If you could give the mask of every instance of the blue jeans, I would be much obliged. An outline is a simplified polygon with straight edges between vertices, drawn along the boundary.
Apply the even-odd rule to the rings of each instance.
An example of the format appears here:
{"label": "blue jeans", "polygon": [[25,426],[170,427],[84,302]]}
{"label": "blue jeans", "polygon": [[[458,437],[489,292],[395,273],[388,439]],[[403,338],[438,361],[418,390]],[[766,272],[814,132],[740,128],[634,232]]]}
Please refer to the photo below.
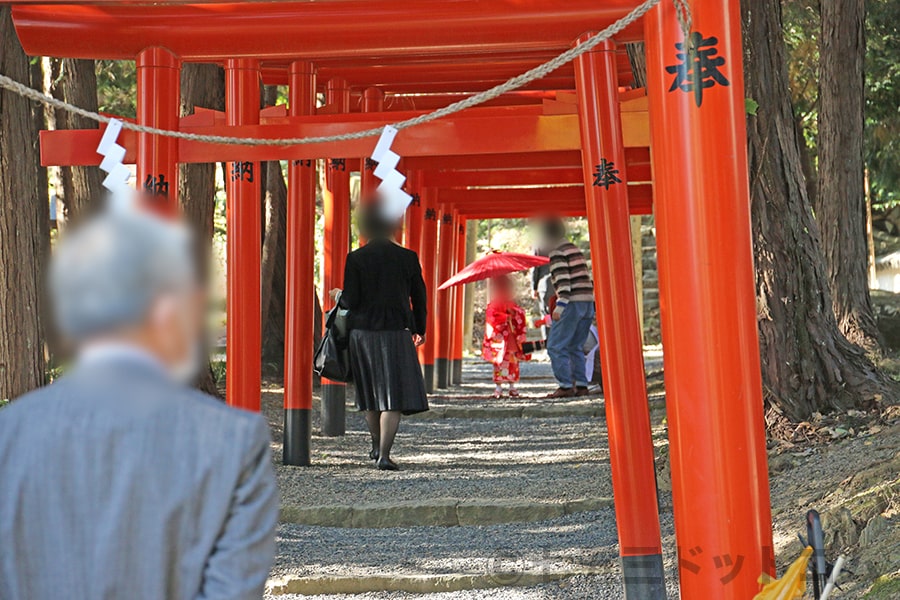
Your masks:
{"label": "blue jeans", "polygon": [[554,321],[550,328],[547,344],[547,350],[550,357],[553,373],[560,387],[570,389],[573,385],[586,387],[588,383],[586,379],[585,358],[583,347],[589,333],[595,313],[594,302],[570,302],[563,311],[560,320]]}

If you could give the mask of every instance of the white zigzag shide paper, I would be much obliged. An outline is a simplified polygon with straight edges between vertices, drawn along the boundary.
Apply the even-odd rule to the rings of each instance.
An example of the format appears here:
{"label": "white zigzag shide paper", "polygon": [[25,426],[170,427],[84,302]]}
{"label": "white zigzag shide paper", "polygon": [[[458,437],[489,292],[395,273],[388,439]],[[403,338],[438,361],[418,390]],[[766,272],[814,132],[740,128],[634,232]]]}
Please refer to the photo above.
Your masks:
{"label": "white zigzag shide paper", "polygon": [[125,148],[117,143],[117,140],[122,128],[122,122],[114,119],[109,122],[97,148],[97,153],[104,157],[99,166],[107,175],[102,184],[110,193],[110,209],[120,211],[129,210],[133,203],[133,189],[127,184],[130,177],[130,171],[123,163],[126,152]]}
{"label": "white zigzag shide paper", "polygon": [[371,159],[379,163],[374,172],[375,176],[379,177],[382,181],[376,189],[376,193],[383,199],[382,210],[386,218],[393,220],[402,218],[413,197],[401,189],[407,177],[396,169],[400,156],[389,148],[397,134],[397,129],[386,125],[371,155]]}

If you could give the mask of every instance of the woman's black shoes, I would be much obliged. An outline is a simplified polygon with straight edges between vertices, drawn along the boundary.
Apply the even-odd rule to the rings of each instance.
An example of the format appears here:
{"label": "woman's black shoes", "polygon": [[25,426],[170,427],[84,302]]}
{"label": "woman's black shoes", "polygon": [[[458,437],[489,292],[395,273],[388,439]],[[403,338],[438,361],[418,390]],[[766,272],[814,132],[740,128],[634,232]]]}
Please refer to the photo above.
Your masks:
{"label": "woman's black shoes", "polygon": [[388,458],[382,457],[377,460],[376,466],[379,470],[390,471],[399,471],[399,466],[394,462]]}
{"label": "woman's black shoes", "polygon": [[375,448],[373,448],[368,455],[371,460],[375,460],[376,461],[379,459],[380,455],[379,449]]}

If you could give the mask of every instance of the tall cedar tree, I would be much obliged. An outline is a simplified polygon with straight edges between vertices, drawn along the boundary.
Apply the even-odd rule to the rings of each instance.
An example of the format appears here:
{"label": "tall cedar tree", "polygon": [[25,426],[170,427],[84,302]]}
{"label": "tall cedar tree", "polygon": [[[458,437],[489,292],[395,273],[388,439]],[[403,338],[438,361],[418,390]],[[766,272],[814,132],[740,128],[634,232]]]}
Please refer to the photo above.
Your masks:
{"label": "tall cedar tree", "polygon": [[[216,190],[215,173],[216,163],[192,163],[180,165],[178,186],[181,209],[186,220],[194,230],[197,241],[198,260],[204,277],[209,274],[209,260],[213,237]],[[191,115],[197,107],[218,110],[225,110],[225,94],[224,72],[221,67],[213,64],[185,63],[182,68],[181,79],[181,115]],[[207,364],[197,383],[198,387],[204,391],[213,395],[218,395],[217,386],[211,367]]]}
{"label": "tall cedar tree", "polygon": [[[94,60],[81,59],[59,59],[52,62],[54,67],[52,93],[57,98],[79,107],[95,112],[98,110],[98,96],[97,79]],[[73,166],[60,168],[60,177],[62,185],[62,199],[66,221],[74,221],[99,206],[103,191],[102,185],[103,175],[98,166]],[[56,128],[72,130],[77,129],[95,129],[99,126],[97,122],[66,111],[58,110],[56,116]]]}
{"label": "tall cedar tree", "polygon": [[[276,160],[265,164],[263,186],[263,239],[261,275],[262,305],[261,324],[263,333],[262,354],[264,365],[279,373],[283,370],[284,350],[285,308],[286,243],[287,187],[280,163]],[[278,91],[277,86],[266,86],[263,97],[265,106],[273,106],[277,103]]]}
{"label": "tall cedar tree", "polygon": [[[34,112],[43,110],[10,91],[0,90],[0,271],[2,278],[0,285],[0,399],[11,399],[45,383],[44,332],[42,314],[42,293],[44,268],[49,248],[49,215],[46,193],[41,194],[38,152],[38,120]],[[0,5],[0,72],[26,85],[30,84],[30,67],[28,59],[20,45],[13,26],[10,5]]]}
{"label": "tall cedar tree", "polygon": [[835,318],[818,228],[805,186],[789,91],[780,0],[742,0],[744,31],[746,94],[760,104],[756,115],[748,117],[751,207],[756,259],[758,316],[764,385],[767,399],[794,421],[806,420],[813,412],[839,409],[875,407],[879,401],[897,398],[897,386],[878,370],[860,347],[848,341],[841,332]]}
{"label": "tall cedar tree", "polygon": [[865,9],[864,0],[830,0],[820,3],[821,32],[819,46],[818,149],[818,172],[815,210],[836,319],[839,327],[848,339],[874,353],[880,353],[881,343],[873,312],[868,285],[867,213],[864,180],[864,111]]}

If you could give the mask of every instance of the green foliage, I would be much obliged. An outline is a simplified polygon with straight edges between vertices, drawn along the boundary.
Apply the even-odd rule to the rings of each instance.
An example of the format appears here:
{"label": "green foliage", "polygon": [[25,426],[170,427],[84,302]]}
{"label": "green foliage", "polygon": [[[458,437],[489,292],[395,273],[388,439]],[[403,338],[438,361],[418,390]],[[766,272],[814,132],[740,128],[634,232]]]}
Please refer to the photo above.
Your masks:
{"label": "green foliage", "polygon": [[[900,3],[895,0],[868,0],[867,5],[866,27],[867,47],[865,68],[866,88],[865,123],[866,127],[865,160],[868,171],[873,205],[879,208],[887,208],[900,204],[900,99],[900,10]],[[783,0],[784,33],[788,54],[788,69],[795,117],[814,162],[816,157],[819,43],[820,27],[818,0]]]}
{"label": "green foliage", "polygon": [[112,60],[97,60],[96,69],[99,107],[100,112],[131,118],[136,118],[136,69],[134,61]]}
{"label": "green foliage", "polygon": [[209,364],[215,381],[219,386],[223,385],[226,379],[226,364],[225,360],[211,360]]}
{"label": "green foliage", "polygon": [[816,106],[819,95],[818,81],[819,59],[819,29],[820,25],[818,0],[785,0],[782,4],[784,23],[784,39],[788,52],[788,78],[791,83],[791,100],[794,106],[794,112],[803,128],[804,136],[809,146],[815,148],[816,122],[817,113]]}
{"label": "green foliage", "polygon": [[818,67],[819,55],[818,43],[820,23],[818,8],[818,0],[783,0],[783,17],[785,41],[788,52],[788,70],[792,99],[795,115],[800,126],[805,140],[815,157],[815,143],[817,132]]}
{"label": "green foliage", "polygon": [[871,600],[883,600],[894,599],[900,597],[900,574],[894,574],[880,577],[866,594],[864,598]]}
{"label": "green foliage", "polygon": [[867,5],[866,109],[866,161],[870,177],[870,187],[874,204],[884,207],[892,207],[900,204],[900,133],[900,3],[895,0],[868,0]]}
{"label": "green foliage", "polygon": [[751,98],[745,98],[745,108],[746,114],[751,115],[756,115],[758,111],[759,107],[759,103],[755,100]]}
{"label": "green foliage", "polygon": [[47,381],[51,382],[56,380],[63,376],[68,370],[70,365],[66,364],[56,364],[58,365],[49,366],[46,371],[46,377]]}
{"label": "green foliage", "polygon": [[[479,256],[493,250],[528,253],[532,252],[539,238],[538,233],[529,219],[492,219],[478,221],[478,243],[477,252]],[[587,220],[583,218],[572,218],[567,220],[567,229],[569,239],[587,253],[589,249],[589,241]]]}

